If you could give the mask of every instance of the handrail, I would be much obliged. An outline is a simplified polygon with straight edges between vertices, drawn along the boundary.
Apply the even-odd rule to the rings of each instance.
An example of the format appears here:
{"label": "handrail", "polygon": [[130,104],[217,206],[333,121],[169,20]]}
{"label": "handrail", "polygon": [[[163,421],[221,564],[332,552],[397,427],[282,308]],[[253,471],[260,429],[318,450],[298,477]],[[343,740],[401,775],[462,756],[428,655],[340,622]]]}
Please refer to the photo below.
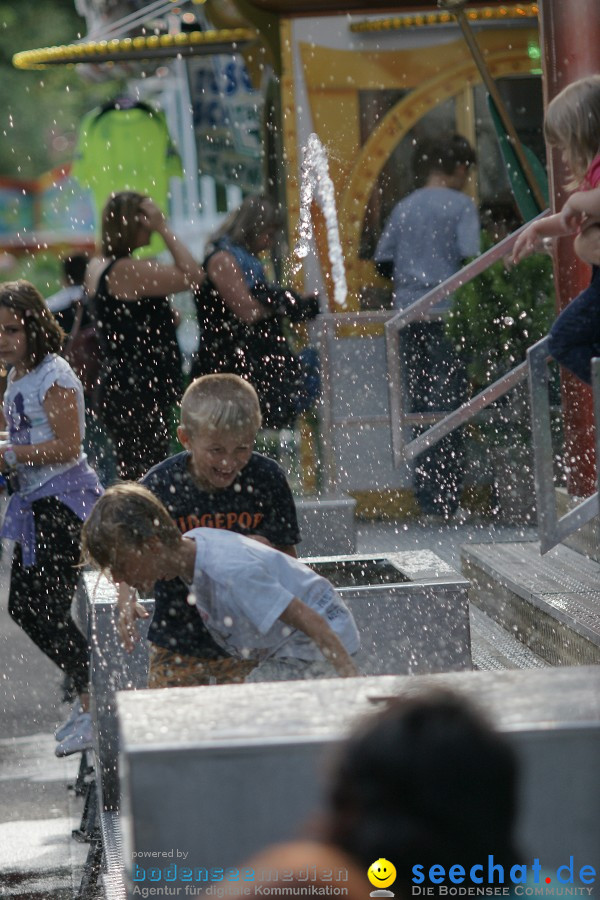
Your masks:
{"label": "handrail", "polygon": [[[478,257],[458,272],[388,320],[385,325],[392,446],[394,466],[398,467],[424,450],[433,445],[457,427],[473,419],[477,413],[513,388],[527,377],[527,367],[524,362],[450,413],[411,414],[405,407],[405,400],[403,364],[398,338],[399,333],[412,322],[423,317],[434,306],[454,292],[459,287],[469,282],[510,252],[519,236],[531,223],[527,223]],[[433,417],[438,421],[416,438],[407,439],[407,425],[425,423]],[[546,210],[535,219],[543,218],[548,214]]]}
{"label": "handrail", "polygon": [[550,210],[546,209],[538,216],[503,239],[482,254],[478,256],[464,267],[410,305],[399,312],[388,321],[386,327],[398,329],[420,317],[420,314],[425,312],[455,291],[458,288],[467,283],[500,259],[504,258],[513,247],[521,233],[533,222],[543,218],[548,215]]}
{"label": "handrail", "polygon": [[[600,358],[592,359],[592,383],[596,429],[598,491],[558,519],[556,508],[548,369],[548,336],[544,338],[528,350],[528,358],[456,409],[446,414],[441,412],[412,414],[403,409],[402,372],[397,336],[413,320],[426,318],[430,309],[460,286],[467,283],[510,251],[525,225],[440,285],[397,314],[379,311],[328,314],[320,315],[310,326],[311,338],[322,347],[322,414],[326,427],[322,433],[325,482],[325,496],[335,494],[337,483],[332,430],[338,425],[363,427],[369,424],[381,424],[385,418],[380,415],[340,418],[333,415],[334,387],[328,348],[337,328],[360,325],[384,325],[386,343],[393,456],[394,464],[397,468],[440,440],[459,426],[471,420],[487,406],[529,377],[529,387],[540,549],[543,554],[598,515],[600,508]],[[405,442],[403,433],[408,425],[429,423],[434,419],[434,424],[416,438]]]}

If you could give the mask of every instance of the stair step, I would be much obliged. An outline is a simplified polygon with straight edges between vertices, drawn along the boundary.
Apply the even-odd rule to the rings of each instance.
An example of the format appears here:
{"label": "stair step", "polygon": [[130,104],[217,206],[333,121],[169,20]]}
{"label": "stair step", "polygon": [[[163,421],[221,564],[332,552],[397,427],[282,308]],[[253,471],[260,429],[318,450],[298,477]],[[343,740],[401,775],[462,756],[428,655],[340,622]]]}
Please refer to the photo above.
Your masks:
{"label": "stair step", "polygon": [[475,543],[461,549],[461,569],[470,583],[469,596],[470,601],[536,654],[551,665],[600,664],[600,564],[561,544],[542,557],[539,542]]}
{"label": "stair step", "polygon": [[549,663],[543,660],[483,612],[471,604],[470,611],[471,649],[473,668],[479,671],[499,671],[521,669],[535,669],[548,667]]}

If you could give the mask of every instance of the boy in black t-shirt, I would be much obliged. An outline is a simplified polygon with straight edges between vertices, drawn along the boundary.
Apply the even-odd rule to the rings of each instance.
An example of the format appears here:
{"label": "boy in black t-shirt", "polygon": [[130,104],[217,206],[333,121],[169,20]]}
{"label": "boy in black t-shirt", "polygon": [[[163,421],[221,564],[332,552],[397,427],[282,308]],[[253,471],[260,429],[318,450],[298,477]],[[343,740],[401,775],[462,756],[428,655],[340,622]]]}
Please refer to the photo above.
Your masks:
{"label": "boy in black t-shirt", "polygon": [[[201,377],[192,382],[183,396],[178,436],[185,450],[152,468],[140,481],[164,503],[182,534],[196,527],[222,528],[261,540],[292,556],[296,556],[295,544],[300,541],[295,506],[285,474],[277,463],[253,451],[256,435],[261,423],[260,407],[254,387],[237,375],[215,374]],[[217,683],[241,682],[256,663],[230,658],[212,639],[205,628],[195,606],[189,606],[185,585],[176,580],[156,583],[154,616],[149,630],[150,652],[149,687],[190,686]],[[135,622],[136,611],[134,595],[122,585],[119,594],[119,631],[125,647],[130,650],[136,637]]]}

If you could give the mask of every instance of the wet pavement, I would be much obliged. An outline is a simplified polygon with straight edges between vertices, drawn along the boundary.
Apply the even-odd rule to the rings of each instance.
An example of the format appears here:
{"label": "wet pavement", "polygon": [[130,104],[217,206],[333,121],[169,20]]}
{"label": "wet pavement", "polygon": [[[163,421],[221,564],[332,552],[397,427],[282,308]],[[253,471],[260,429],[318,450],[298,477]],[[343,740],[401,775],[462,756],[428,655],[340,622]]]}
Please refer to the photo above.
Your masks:
{"label": "wet pavement", "polygon": [[58,669],[46,659],[9,617],[7,610],[8,576],[6,551],[0,565],[0,897],[15,900],[66,900],[75,897],[87,851],[87,845],[76,843],[70,832],[79,825],[83,803],[68,787],[76,778],[80,755],[59,761],[54,755],[54,729],[67,717],[69,707],[61,702],[62,678]]}
{"label": "wet pavement", "polygon": [[[75,782],[80,757],[79,753],[63,761],[54,756],[54,729],[68,716],[69,707],[61,701],[61,674],[11,621],[7,612],[8,566],[6,552],[0,563],[0,897],[16,900],[70,900],[77,895],[88,847],[74,840],[71,833],[80,823],[84,800],[68,788]],[[460,570],[460,545],[473,542],[535,539],[534,530],[511,527],[493,527],[484,522],[465,525],[414,522],[388,523],[359,523],[357,531],[357,553],[376,553],[410,549],[429,549]]]}

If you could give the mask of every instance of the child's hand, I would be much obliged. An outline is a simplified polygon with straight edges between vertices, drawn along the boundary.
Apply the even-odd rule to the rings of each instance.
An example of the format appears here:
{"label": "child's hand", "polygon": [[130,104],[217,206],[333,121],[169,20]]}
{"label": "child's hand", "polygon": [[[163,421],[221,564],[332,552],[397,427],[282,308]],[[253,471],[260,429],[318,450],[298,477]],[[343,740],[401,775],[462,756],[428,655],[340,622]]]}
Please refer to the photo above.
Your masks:
{"label": "child's hand", "polygon": [[360,672],[350,657],[349,656],[347,660],[342,662],[338,665],[334,662],[336,669],[341,677],[356,677],[360,676]]}
{"label": "child's hand", "polygon": [[525,229],[517,239],[513,248],[512,258],[512,262],[516,264],[529,255],[543,250],[543,237],[539,234],[538,227],[538,222],[533,222],[529,227]]}
{"label": "child's hand", "polygon": [[559,220],[564,230],[564,233],[572,233],[577,232],[585,218],[585,214],[572,206],[569,198],[565,203],[559,214]]}
{"label": "child's hand", "polygon": [[117,627],[119,635],[123,648],[128,652],[132,652],[136,644],[140,638],[137,626],[137,619],[142,618],[148,618],[149,614],[142,605],[137,602],[136,596],[136,592],[127,585],[121,583],[118,587],[118,620]]}

